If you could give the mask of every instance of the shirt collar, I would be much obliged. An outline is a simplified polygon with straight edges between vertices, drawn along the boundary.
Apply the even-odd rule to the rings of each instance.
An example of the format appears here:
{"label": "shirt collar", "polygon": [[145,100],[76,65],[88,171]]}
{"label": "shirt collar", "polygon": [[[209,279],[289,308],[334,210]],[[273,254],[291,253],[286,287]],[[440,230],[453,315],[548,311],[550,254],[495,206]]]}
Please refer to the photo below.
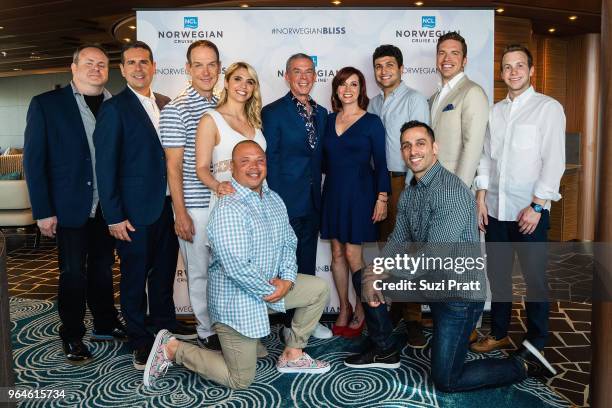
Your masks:
{"label": "shirt collar", "polygon": [[[407,92],[408,88],[406,84],[402,80],[396,89],[395,89],[387,95],[387,98],[393,97],[396,95],[400,96],[404,93]],[[381,88],[380,93],[382,96],[384,100],[385,98],[384,89],[383,91]]]}
{"label": "shirt collar", "polygon": [[128,84],[127,86],[138,98],[141,103],[148,101],[153,102],[151,103],[156,104],[156,101],[154,92],[150,89],[150,97],[147,97],[141,94],[136,91]]}
{"label": "shirt collar", "polygon": [[216,103],[218,101],[217,97],[213,94],[209,100],[196,91],[195,89],[190,83],[186,89],[186,93],[192,98],[198,100],[202,100],[204,101]]}
{"label": "shirt collar", "polygon": [[523,93],[516,97],[512,100],[508,94],[505,99],[507,103],[510,103],[514,105],[519,106],[521,105],[531,97],[535,92],[533,86],[531,86],[527,89],[523,92]]}
{"label": "shirt collar", "polygon": [[411,186],[422,187],[428,187],[436,176],[440,171],[442,167],[437,159],[434,164],[425,174],[425,175],[418,180],[414,177],[412,179],[410,183]]}
{"label": "shirt collar", "polygon": [[[293,102],[296,103],[301,104],[299,105],[305,106],[290,90],[288,93],[288,94]],[[316,110],[317,104],[314,100],[309,94],[308,96],[308,101],[312,108],[314,108],[312,110],[313,114]]]}
{"label": "shirt collar", "polygon": [[[259,199],[259,194],[251,189],[240,184],[232,177],[231,182],[232,186],[235,188],[236,192],[235,194],[238,199],[246,198],[252,195],[256,195]],[[269,194],[270,190],[267,184],[267,180],[264,180],[262,186],[262,197]]]}
{"label": "shirt collar", "polygon": [[[71,82],[70,80],[70,84],[73,91],[73,94],[78,95],[83,95],[78,89],[72,80]],[[102,93],[104,96],[104,101],[111,98],[112,96],[112,94],[105,88],[104,87]]]}
{"label": "shirt collar", "polygon": [[446,86],[447,86],[452,90],[465,75],[466,74],[462,71],[458,73],[458,74],[445,84],[441,81],[438,83],[438,87],[440,91],[441,90]]}

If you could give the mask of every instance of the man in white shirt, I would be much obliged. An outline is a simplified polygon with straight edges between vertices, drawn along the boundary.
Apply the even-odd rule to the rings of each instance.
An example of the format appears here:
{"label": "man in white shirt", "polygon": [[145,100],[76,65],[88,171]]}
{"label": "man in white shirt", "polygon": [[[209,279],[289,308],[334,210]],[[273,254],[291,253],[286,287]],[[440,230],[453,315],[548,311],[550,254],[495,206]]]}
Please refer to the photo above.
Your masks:
{"label": "man in white shirt", "polygon": [[143,370],[154,338],[146,327],[145,318],[148,309],[150,321],[155,330],[167,329],[185,338],[195,338],[196,334],[176,321],[173,297],[173,286],[178,254],[178,241],[175,233],[171,202],[167,181],[165,158],[159,135],[160,111],[170,98],[153,92],[151,86],[155,70],[155,64],[150,46],[143,42],[137,41],[125,47],[121,55],[121,73],[126,78],[127,86],[122,92],[102,105],[93,137],[96,156],[96,170],[101,207],[111,235],[117,240],[117,252],[120,258],[121,276],[120,288],[122,313],[127,325],[127,332],[132,349],[134,368]]}
{"label": "man in white shirt", "polygon": [[[546,345],[548,330],[549,304],[546,300],[547,286],[546,271],[547,259],[544,246],[533,243],[546,243],[551,201],[560,200],[559,186],[565,167],[565,117],[562,106],[554,99],[536,92],[530,84],[530,79],[534,72],[532,55],[527,48],[519,45],[509,45],[503,52],[501,66],[501,76],[508,89],[508,96],[493,106],[489,120],[489,128],[474,183],[477,190],[478,216],[479,228],[484,231],[487,243],[498,243],[487,247],[489,262],[488,272],[493,296],[491,334],[472,345],[472,351],[485,352],[511,344],[507,335],[511,315],[512,273],[515,247],[518,253],[523,275],[527,284],[527,340],[541,351]],[[516,242],[529,244],[503,245],[498,242]]]}
{"label": "man in white shirt", "polygon": [[431,111],[432,127],[437,137],[437,143],[439,147],[438,158],[443,166],[461,179],[467,186],[471,188],[482,150],[486,131],[489,112],[489,102],[484,90],[476,83],[470,80],[464,72],[464,68],[467,62],[467,45],[464,38],[456,32],[449,32],[439,37],[437,45],[437,68],[441,78],[439,89],[429,100],[429,104]]}

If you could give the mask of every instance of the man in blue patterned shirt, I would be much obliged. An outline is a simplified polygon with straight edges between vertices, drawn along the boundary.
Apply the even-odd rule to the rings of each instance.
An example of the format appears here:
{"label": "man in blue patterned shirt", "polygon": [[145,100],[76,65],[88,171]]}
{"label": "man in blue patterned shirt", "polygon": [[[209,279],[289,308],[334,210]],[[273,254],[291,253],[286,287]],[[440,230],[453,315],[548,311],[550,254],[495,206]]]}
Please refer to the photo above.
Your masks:
{"label": "man in blue patterned shirt", "polygon": [[200,40],[192,43],[187,50],[187,58],[186,69],[191,78],[191,82],[184,91],[164,107],[160,116],[160,133],[166,157],[168,179],[174,215],[174,228],[179,240],[180,249],[188,279],[190,303],[197,322],[198,343],[202,346],[215,350],[220,350],[218,338],[212,330],[207,307],[206,291],[208,279],[209,250],[206,229],[210,212],[209,204],[211,192],[197,177],[195,166],[195,138],[197,126],[204,113],[216,107],[217,99],[213,92],[220,70],[219,52],[215,44],[207,40]]}
{"label": "man in blue patterned shirt", "polygon": [[222,355],[175,339],[166,329],[159,332],[148,360],[143,379],[145,386],[149,386],[164,374],[169,366],[176,362],[212,381],[236,389],[247,388],[255,378],[257,339],[270,334],[268,310],[283,312],[288,309],[296,309],[286,346],[277,363],[277,371],[284,373],[325,373],[331,368],[328,363],[313,359],[302,351],[320,318],[329,296],[329,288],[325,281],[316,277],[297,273],[296,256],[296,237],[290,224],[285,206],[279,195],[269,189],[265,181],[267,170],[265,153],[257,143],[247,139],[235,145],[232,156],[232,185],[236,191],[233,195],[224,196],[212,212],[207,230],[213,254],[209,272],[208,301],[211,320],[221,343]]}
{"label": "man in blue patterned shirt", "polygon": [[[400,147],[403,159],[414,176],[401,194],[396,224],[383,251],[386,260],[399,255],[398,248],[412,244],[421,245],[416,256],[420,255],[424,246],[428,247],[426,254],[452,244],[460,247],[472,243],[479,245],[476,217],[476,203],[468,187],[456,176],[441,166],[437,159],[438,149],[433,131],[427,124],[412,120],[401,127]],[[549,376],[556,373],[550,364],[532,344],[525,340],[522,347],[507,359],[491,358],[466,361],[470,335],[483,311],[482,285],[477,285],[482,288],[473,293],[461,294],[457,291],[446,298],[429,302],[433,318],[433,334],[430,341],[431,351],[431,376],[436,388],[444,392],[458,392],[505,385],[520,381],[529,376]],[[391,337],[393,328],[383,295],[377,288],[370,267],[364,274],[363,288],[361,271],[354,272],[353,283],[356,291],[363,301],[367,324],[372,346],[360,354],[349,356],[345,361],[346,366],[354,368],[400,368],[400,354]],[[427,276],[414,270],[402,276],[410,280]]]}

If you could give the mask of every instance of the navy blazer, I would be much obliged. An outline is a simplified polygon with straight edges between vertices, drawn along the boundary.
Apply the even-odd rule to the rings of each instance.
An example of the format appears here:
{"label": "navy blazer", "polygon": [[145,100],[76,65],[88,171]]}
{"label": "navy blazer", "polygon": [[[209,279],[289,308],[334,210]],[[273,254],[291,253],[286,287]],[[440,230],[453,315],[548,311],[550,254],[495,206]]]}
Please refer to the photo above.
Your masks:
{"label": "navy blazer", "polygon": [[[126,87],[123,91],[107,101],[101,107],[93,137],[96,154],[96,170],[100,200],[104,217],[108,224],[116,224],[128,219],[132,225],[149,225],[155,222],[161,214],[165,202],[167,181],[165,155],[155,128],[140,101],[133,91]],[[155,93],[157,106],[161,109],[170,101],[168,97]]]}
{"label": "navy blazer", "polygon": [[56,216],[60,226],[73,228],[83,226],[89,217],[93,201],[93,174],[90,152],[82,119],[71,85],[38,95],[31,100],[27,114],[24,142],[24,167],[34,219],[40,219]]}
{"label": "navy blazer", "polygon": [[269,187],[281,196],[286,206],[290,218],[304,216],[308,214],[312,207],[319,211],[321,203],[321,185],[322,137],[325,131],[328,111],[318,104],[315,119],[315,126],[317,134],[317,142],[314,150],[310,147],[303,119],[299,115],[290,93],[265,106],[262,111],[263,133],[267,143],[266,155],[267,159],[267,182]]}

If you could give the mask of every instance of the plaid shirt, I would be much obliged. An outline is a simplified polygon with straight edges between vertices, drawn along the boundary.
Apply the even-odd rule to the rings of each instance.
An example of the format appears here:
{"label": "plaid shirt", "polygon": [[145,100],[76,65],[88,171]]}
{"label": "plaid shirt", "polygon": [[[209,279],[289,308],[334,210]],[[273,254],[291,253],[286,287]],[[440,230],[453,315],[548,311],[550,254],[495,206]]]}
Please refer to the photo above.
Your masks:
{"label": "plaid shirt", "polygon": [[[382,251],[384,257],[394,258],[398,254],[409,254],[417,257],[422,254],[433,257],[473,257],[480,256],[475,200],[469,188],[457,177],[437,162],[418,181],[413,177],[400,196],[395,227]],[[474,280],[482,283],[480,291],[468,291],[462,295],[462,300],[482,300],[486,294],[484,290],[486,286],[484,272],[475,270],[469,271],[459,275],[452,271],[431,275],[430,271],[422,269],[409,273],[390,271],[402,278],[411,280],[428,276],[431,281],[453,278],[463,282]],[[456,291],[433,291],[425,294],[431,300],[458,296]]]}
{"label": "plaid shirt", "polygon": [[261,195],[239,184],[233,178],[231,182],[236,190],[235,194],[222,197],[212,212],[207,229],[209,240],[212,250],[212,260],[209,269],[209,281],[207,291],[209,313],[212,323],[219,322],[227,325],[247,337],[258,338],[268,335],[270,331],[267,308],[280,312],[285,312],[284,299],[274,303],[265,302],[263,298],[273,293],[276,288],[268,282],[275,277],[294,282],[297,274],[296,253],[297,239],[290,225],[285,205],[279,195],[268,188],[264,181]]}

